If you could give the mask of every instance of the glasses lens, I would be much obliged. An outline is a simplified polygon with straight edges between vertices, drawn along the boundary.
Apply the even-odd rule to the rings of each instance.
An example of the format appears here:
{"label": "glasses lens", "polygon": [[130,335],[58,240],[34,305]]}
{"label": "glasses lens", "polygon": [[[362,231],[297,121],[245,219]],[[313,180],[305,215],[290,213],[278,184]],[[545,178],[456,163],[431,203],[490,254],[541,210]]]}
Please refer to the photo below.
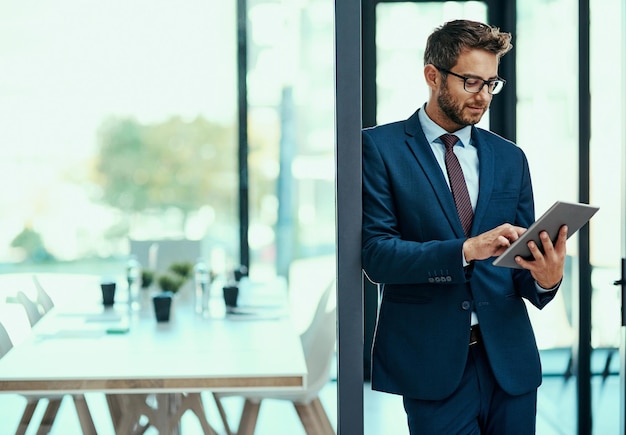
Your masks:
{"label": "glasses lens", "polygon": [[466,91],[472,93],[478,93],[482,87],[483,83],[483,80],[476,79],[472,78],[465,78],[465,82],[464,86]]}
{"label": "glasses lens", "polygon": [[499,93],[503,88],[504,86],[504,82],[500,80],[495,80],[489,84],[489,92],[494,95]]}

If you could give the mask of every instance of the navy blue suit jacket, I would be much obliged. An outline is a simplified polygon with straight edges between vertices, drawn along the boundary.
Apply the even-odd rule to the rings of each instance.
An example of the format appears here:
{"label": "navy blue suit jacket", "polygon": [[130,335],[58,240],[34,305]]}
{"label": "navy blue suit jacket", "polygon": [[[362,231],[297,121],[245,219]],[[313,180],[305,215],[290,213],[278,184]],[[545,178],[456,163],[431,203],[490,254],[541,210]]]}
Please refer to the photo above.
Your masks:
{"label": "navy blue suit jacket", "polygon": [[[508,394],[519,395],[535,389],[541,384],[541,367],[534,335],[523,298],[540,309],[553,298],[555,292],[538,293],[529,271],[492,266],[493,258],[475,262],[463,268],[462,247],[465,238],[450,190],[421,128],[416,111],[408,120],[363,130],[363,203],[362,266],[369,279],[380,284],[381,297],[372,352],[371,388],[418,399],[441,400],[452,394],[461,380],[469,350],[469,330],[471,311],[475,311],[479,318],[485,349],[497,381]],[[534,220],[533,194],[527,160],[522,150],[513,143],[485,130],[472,127],[472,138],[479,156],[479,192],[471,234],[475,236],[506,222],[527,228]]]}

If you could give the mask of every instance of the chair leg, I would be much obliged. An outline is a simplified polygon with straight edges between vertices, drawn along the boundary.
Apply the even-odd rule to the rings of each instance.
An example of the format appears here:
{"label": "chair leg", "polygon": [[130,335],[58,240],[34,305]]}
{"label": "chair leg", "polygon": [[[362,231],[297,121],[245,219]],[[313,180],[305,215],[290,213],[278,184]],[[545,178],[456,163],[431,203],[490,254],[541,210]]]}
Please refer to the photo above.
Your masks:
{"label": "chair leg", "polygon": [[112,394],[106,394],[106,399],[112,423],[114,428],[117,428],[122,418],[122,413],[120,404],[120,400],[118,395]]}
{"label": "chair leg", "polygon": [[49,433],[54,422],[62,401],[62,397],[60,398],[52,398],[48,399],[48,403],[37,432],[37,435],[45,435]]}
{"label": "chair leg", "polygon": [[119,412],[117,420],[114,425],[116,435],[141,434],[145,432],[150,425],[150,422],[145,426],[140,424],[141,415],[146,415],[148,418],[152,416],[152,408],[148,406],[145,402],[147,395],[137,394],[120,394],[110,398],[110,411],[113,412],[116,408]]}
{"label": "chair leg", "polygon": [[40,400],[33,400],[27,397],[27,403],[24,411],[20,420],[20,422],[15,435],[24,435],[26,432],[31,421],[37,406]]}
{"label": "chair leg", "polygon": [[257,402],[246,399],[245,402],[238,429],[237,435],[253,435],[255,429],[261,403],[260,401]]}
{"label": "chair leg", "polygon": [[322,430],[323,435],[337,435],[320,400],[317,396],[311,403],[314,408],[316,414]]}
{"label": "chair leg", "polygon": [[125,394],[107,394],[106,398],[111,418],[115,433],[117,435],[132,433],[132,430],[135,425],[135,416],[132,412],[130,401]]}
{"label": "chair leg", "polygon": [[214,429],[209,423],[206,417],[204,406],[202,400],[201,393],[188,393],[183,396],[181,407],[183,413],[188,409],[194,413],[198,419],[203,430],[204,435],[217,435],[217,433]]}
{"label": "chair leg", "polygon": [[227,415],[224,408],[220,398],[217,393],[213,393],[213,397],[217,407],[219,413],[223,423],[224,428],[226,435],[233,435],[233,433],[230,428],[228,421]]}
{"label": "chair leg", "polygon": [[83,435],[98,435],[89,409],[85,396],[81,394],[82,395],[74,395],[72,396],[82,431]]}
{"label": "chair leg", "polygon": [[317,413],[312,403],[305,404],[293,402],[294,405],[307,435],[322,435],[323,433],[322,427],[318,418]]}

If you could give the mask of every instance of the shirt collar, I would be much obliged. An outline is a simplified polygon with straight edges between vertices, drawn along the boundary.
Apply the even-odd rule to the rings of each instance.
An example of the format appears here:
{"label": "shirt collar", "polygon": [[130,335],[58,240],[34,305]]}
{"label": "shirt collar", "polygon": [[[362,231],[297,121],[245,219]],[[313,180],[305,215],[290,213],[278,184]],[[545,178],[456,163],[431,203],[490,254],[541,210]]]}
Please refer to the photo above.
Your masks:
{"label": "shirt collar", "polygon": [[[425,110],[426,104],[418,111],[418,116],[425,136],[429,143],[434,143],[443,134],[448,133],[447,131],[430,119]],[[468,125],[452,133],[458,137],[460,144],[464,146],[470,144],[471,132],[472,126]]]}

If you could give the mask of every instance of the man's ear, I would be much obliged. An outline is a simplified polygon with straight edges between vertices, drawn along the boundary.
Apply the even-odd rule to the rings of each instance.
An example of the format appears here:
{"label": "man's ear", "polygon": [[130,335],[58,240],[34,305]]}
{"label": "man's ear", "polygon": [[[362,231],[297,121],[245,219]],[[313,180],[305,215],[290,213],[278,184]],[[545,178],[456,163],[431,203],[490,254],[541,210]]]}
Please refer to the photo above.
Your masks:
{"label": "man's ear", "polygon": [[424,75],[427,85],[433,90],[438,88],[440,84],[441,76],[438,70],[435,66],[431,64],[427,64],[424,68]]}

